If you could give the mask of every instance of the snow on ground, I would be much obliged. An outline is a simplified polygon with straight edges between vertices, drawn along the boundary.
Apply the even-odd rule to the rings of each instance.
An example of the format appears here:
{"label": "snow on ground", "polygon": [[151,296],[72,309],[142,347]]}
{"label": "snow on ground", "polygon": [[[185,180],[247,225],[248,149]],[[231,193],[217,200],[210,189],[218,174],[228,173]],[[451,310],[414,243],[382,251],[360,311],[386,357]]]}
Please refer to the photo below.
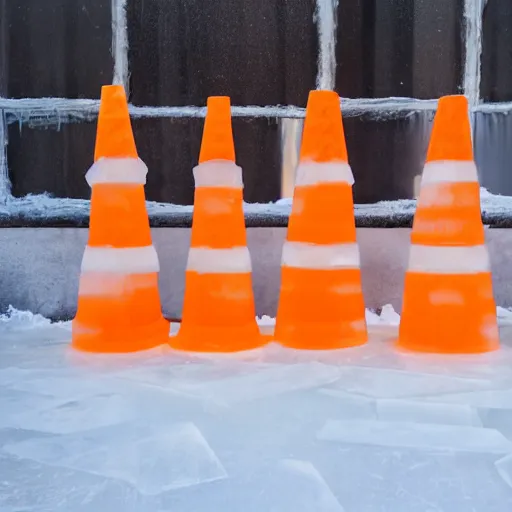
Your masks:
{"label": "snow on ground", "polygon": [[[70,323],[52,324],[41,316],[12,309],[0,319],[0,511],[5,512],[180,512],[459,512],[507,512],[512,509],[512,312],[499,308],[503,345],[499,352],[477,356],[430,356],[400,353],[393,348],[399,316],[387,305],[380,312],[366,312],[372,339],[364,347],[328,352],[297,352],[271,345],[263,349],[231,357],[177,353],[163,347],[139,355],[96,356],[77,353],[69,348]],[[272,329],[273,319],[259,319],[263,329]]]}

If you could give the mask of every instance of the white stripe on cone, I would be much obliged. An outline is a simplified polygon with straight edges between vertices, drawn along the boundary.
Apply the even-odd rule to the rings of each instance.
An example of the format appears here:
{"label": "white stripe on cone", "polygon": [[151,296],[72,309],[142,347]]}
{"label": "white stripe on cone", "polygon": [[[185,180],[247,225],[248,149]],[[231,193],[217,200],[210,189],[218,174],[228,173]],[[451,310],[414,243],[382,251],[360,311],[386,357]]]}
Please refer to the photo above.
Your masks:
{"label": "white stripe on cone", "polygon": [[352,186],[354,183],[354,177],[350,165],[345,162],[328,162],[324,163],[314,162],[304,162],[299,164],[296,174],[295,186],[311,186],[321,184],[343,183]]}
{"label": "white stripe on cone", "polygon": [[145,185],[148,169],[145,163],[138,158],[101,158],[93,164],[86,174],[86,180],[89,186],[101,183],[136,184]]}
{"label": "white stripe on cone", "polygon": [[201,248],[191,248],[188,257],[187,270],[202,273],[215,273],[224,274],[249,273],[252,269],[250,253],[247,247],[232,247],[234,248],[223,249]]}
{"label": "white stripe on cone", "polygon": [[353,268],[360,268],[360,263],[359,249],[357,243],[349,244],[343,244],[321,245],[309,243],[295,242],[286,241],[283,247],[282,262],[283,266],[298,268],[322,270]]}
{"label": "white stripe on cone", "polygon": [[425,164],[422,177],[422,185],[437,183],[478,182],[477,166],[474,161],[433,161]]}
{"label": "white stripe on cone", "polygon": [[149,289],[155,286],[154,273],[138,274],[137,279],[135,284],[131,279],[134,274],[109,273],[101,272],[90,272],[82,274],[79,284],[79,296],[116,297],[120,298],[133,291],[135,286],[139,289],[147,288]]}
{"label": "white stripe on cone", "polygon": [[408,272],[421,273],[450,274],[471,274],[485,272],[490,272],[490,264],[488,252],[485,245],[472,246],[468,247],[432,246],[415,245],[411,246],[410,251]]}
{"label": "white stripe on cone", "polygon": [[196,188],[220,188],[243,189],[242,169],[233,162],[228,160],[213,160],[199,164],[193,170]]}
{"label": "white stripe on cone", "polygon": [[81,269],[83,273],[89,272],[104,273],[131,274],[138,274],[159,272],[159,262],[155,247],[152,245],[144,247],[127,248],[93,247],[87,246],[84,253]]}

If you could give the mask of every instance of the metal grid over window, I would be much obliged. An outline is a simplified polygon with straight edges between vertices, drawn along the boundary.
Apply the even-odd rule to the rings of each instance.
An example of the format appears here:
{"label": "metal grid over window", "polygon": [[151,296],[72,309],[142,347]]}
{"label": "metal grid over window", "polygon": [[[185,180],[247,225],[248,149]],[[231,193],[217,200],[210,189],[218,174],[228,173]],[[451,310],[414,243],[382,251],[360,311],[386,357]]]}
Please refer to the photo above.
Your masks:
{"label": "metal grid over window", "polygon": [[356,178],[355,197],[357,203],[413,197],[439,95],[466,93],[473,113],[475,145],[483,185],[495,192],[512,195],[512,179],[506,176],[508,144],[504,144],[512,126],[506,115],[511,109],[512,65],[507,60],[512,52],[512,38],[505,27],[512,14],[509,0],[208,0],[88,0],[0,1],[0,204],[27,194],[49,193],[57,197],[88,198],[89,191],[83,176],[91,160],[100,86],[107,83],[122,83],[129,92],[134,131],[141,156],[149,165],[148,199],[189,205],[193,198],[192,170],[199,148],[206,96],[223,93],[232,96],[235,139],[239,161],[244,170],[245,200],[253,202],[273,201],[291,192],[301,125],[308,91],[313,88],[333,88],[341,95],[349,153]]}

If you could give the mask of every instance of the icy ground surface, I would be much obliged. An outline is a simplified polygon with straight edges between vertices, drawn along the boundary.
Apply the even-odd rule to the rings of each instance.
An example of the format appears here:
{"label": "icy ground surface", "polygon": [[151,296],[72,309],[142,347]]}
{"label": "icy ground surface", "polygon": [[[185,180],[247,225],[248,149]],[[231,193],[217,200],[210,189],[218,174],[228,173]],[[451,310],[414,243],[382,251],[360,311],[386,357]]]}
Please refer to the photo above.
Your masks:
{"label": "icy ground surface", "polygon": [[[177,353],[165,348],[130,356],[87,356],[70,350],[70,324],[53,324],[41,317],[12,310],[0,319],[0,512],[9,512],[509,512],[512,508],[512,314],[499,308],[503,345],[499,352],[479,356],[449,357],[402,354],[391,347],[399,317],[389,306],[379,315],[368,312],[372,340],[365,347],[325,353],[300,353],[273,346],[239,356],[197,356]],[[263,329],[272,328],[271,319],[262,319]]]}

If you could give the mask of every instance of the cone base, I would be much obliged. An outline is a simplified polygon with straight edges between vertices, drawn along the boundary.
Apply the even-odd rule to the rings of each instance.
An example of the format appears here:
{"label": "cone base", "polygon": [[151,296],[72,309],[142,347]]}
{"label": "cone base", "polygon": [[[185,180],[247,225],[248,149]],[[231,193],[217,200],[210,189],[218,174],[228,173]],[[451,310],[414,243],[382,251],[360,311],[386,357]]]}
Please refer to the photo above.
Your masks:
{"label": "cone base", "polygon": [[142,325],[138,327],[130,326],[129,329],[121,329],[117,330],[107,328],[88,331],[74,320],[72,324],[72,348],[83,352],[96,353],[130,353],[147,350],[166,344],[168,339],[170,327],[170,323],[163,317],[157,321],[151,324]]}
{"label": "cone base", "polygon": [[293,349],[312,351],[333,350],[356,347],[366,344],[368,340],[368,336],[366,328],[354,334],[352,325],[327,326],[315,325],[301,326],[300,324],[282,328],[277,326],[273,340],[285,347]]}
{"label": "cone base", "polygon": [[491,344],[485,343],[480,346],[471,347],[465,350],[445,348],[441,349],[434,345],[426,345],[416,340],[411,340],[397,339],[395,342],[395,346],[399,351],[430,354],[453,355],[467,355],[488,353],[496,351],[500,348],[499,344]]}
{"label": "cone base", "polygon": [[405,277],[404,298],[398,339],[396,345],[399,349],[423,353],[452,354],[475,354],[496,351],[499,347],[499,333],[496,312],[496,305],[493,297],[492,278],[490,272],[470,274],[430,274],[407,272]]}
{"label": "cone base", "polygon": [[175,350],[191,352],[212,353],[231,353],[252,350],[259,348],[265,345],[270,341],[268,336],[264,336],[260,333],[259,328],[255,322],[254,324],[238,327],[199,326],[187,327],[182,324],[176,336],[169,338],[168,343]]}

